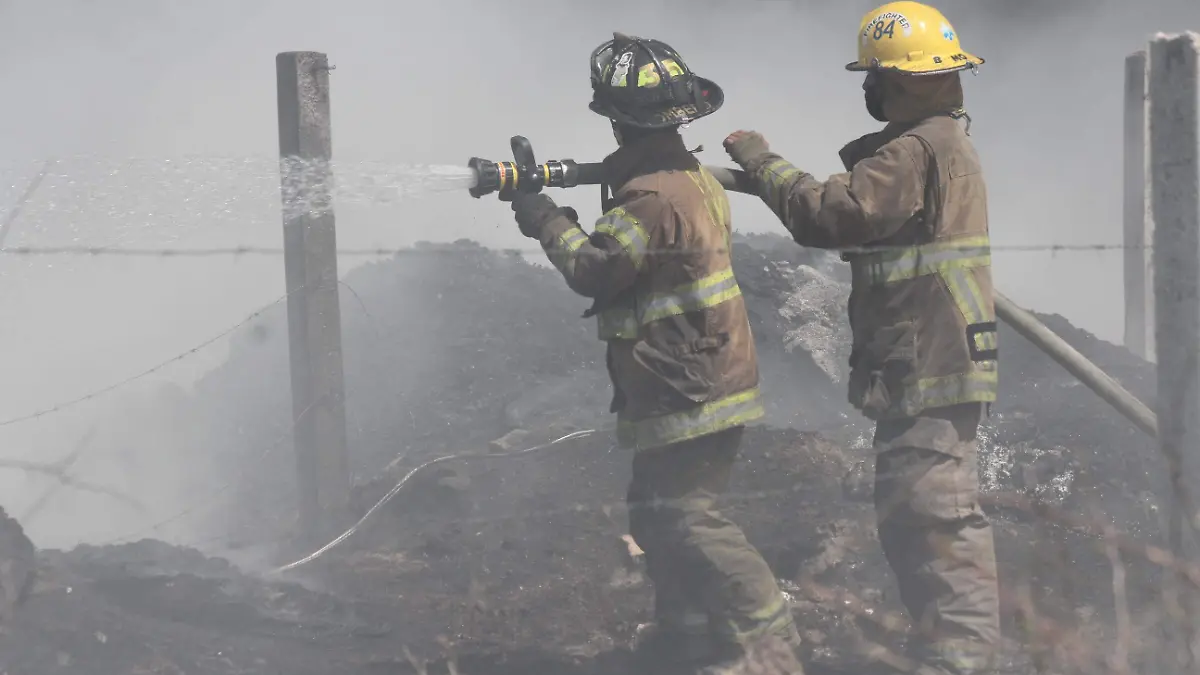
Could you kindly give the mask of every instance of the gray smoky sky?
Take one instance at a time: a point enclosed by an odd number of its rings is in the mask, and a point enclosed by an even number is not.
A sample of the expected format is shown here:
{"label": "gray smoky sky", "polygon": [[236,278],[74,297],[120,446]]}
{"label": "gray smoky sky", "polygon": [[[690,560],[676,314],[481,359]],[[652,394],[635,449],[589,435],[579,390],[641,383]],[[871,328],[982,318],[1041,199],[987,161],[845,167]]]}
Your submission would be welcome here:
{"label": "gray smoky sky", "polygon": [[[844,142],[878,127],[863,111],[859,76],[842,70],[854,53],[858,20],[877,2],[619,1],[602,2],[329,0],[4,0],[0,2],[0,213],[16,200],[48,157],[60,160],[15,225],[6,246],[115,245],[135,247],[280,246],[274,56],[280,51],[315,50],[330,54],[335,155],[348,196],[337,204],[340,246],[358,248],[471,238],[490,246],[527,247],[504,204],[455,192],[397,195],[414,183],[396,167],[407,164],[463,165],[471,155],[504,159],[512,134],[529,136],[539,157],[597,161],[613,147],[607,122],[589,112],[588,54],[614,30],[656,37],[677,47],[694,70],[726,88],[725,109],[686,130],[687,141],[707,147],[701,158],[709,164],[729,164],[720,141],[735,128],[757,128],[789,160],[820,177],[840,170],[836,152]],[[1121,243],[1122,61],[1155,33],[1200,29],[1200,2],[1193,0],[1094,1],[962,0],[940,3],[968,49],[988,60],[976,77],[966,76],[967,103],[989,184],[992,231],[996,245]],[[26,414],[112,384],[198,345],[284,293],[281,257],[154,259],[0,256],[0,419]],[[997,286],[1017,301],[1036,310],[1058,312],[1106,339],[1120,343],[1123,299],[1120,252],[1000,252],[994,257]],[[71,418],[52,416],[0,428],[6,456],[52,455],[106,409],[101,404]],[[187,383],[224,357],[220,342],[146,380]],[[734,196],[734,223],[744,231],[783,231],[757,199]],[[588,217],[598,215],[594,188],[552,194]],[[342,274],[368,259],[347,257],[340,262]]]}

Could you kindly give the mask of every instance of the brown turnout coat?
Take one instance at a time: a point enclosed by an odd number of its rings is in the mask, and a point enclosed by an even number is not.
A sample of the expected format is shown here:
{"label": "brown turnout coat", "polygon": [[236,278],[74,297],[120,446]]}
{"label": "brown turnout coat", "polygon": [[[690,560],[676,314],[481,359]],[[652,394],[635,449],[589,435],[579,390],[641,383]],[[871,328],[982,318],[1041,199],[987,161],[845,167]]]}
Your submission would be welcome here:
{"label": "brown turnout coat", "polygon": [[600,339],[607,341],[607,362],[614,389],[611,411],[618,414],[618,436],[624,445],[646,450],[742,425],[763,415],[759,397],[756,353],[743,298],[733,275],[730,253],[731,217],[726,192],[686,149],[679,134],[661,134],[627,143],[603,161],[613,189],[613,198],[590,235],[563,214],[545,225],[540,241],[549,258],[576,293],[595,299],[586,315],[597,318]]}
{"label": "brown turnout coat", "polygon": [[[914,89],[936,87],[935,91],[913,91],[890,102],[888,126],[848,144],[840,153],[847,171],[821,182],[772,153],[757,159],[746,169],[757,178],[761,195],[800,245],[842,250],[854,273],[848,312],[853,333],[849,401],[872,419],[910,417],[924,410],[965,403],[991,403],[997,396],[997,349],[985,187],[980,161],[956,114],[938,112],[961,107],[961,92],[956,78],[909,78]],[[932,104],[933,110],[921,110],[921,102]]]}

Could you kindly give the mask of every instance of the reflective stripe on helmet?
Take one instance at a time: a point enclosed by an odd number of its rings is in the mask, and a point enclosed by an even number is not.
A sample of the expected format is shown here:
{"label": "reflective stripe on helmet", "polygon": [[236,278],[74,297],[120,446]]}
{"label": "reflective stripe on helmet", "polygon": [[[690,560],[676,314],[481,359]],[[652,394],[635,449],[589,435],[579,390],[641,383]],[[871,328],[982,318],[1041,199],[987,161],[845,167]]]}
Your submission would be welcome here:
{"label": "reflective stripe on helmet", "polygon": [[618,413],[617,439],[622,446],[644,450],[695,438],[738,426],[744,425],[765,415],[760,398],[759,389],[755,387],[720,399],[703,404],[689,410],[646,419],[636,420],[621,419],[622,415]]}
{"label": "reflective stripe on helmet", "polygon": [[[649,63],[642,66],[638,71],[638,76],[637,87],[657,87],[661,82],[661,77],[656,68],[655,63]],[[667,70],[668,75],[672,78],[683,76],[685,72],[674,59],[666,58],[662,60],[663,65]],[[623,82],[617,86],[624,86]]]}

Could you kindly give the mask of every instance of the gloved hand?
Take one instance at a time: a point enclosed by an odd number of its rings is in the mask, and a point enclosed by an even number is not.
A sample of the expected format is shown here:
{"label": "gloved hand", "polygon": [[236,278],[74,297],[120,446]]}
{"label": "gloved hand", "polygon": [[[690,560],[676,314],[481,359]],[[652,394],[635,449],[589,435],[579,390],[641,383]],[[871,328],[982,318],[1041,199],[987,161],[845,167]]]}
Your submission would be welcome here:
{"label": "gloved hand", "polygon": [[740,130],[728,135],[723,144],[733,161],[744,168],[769,152],[769,147],[765,138],[759,132]]}
{"label": "gloved hand", "polygon": [[511,198],[511,207],[513,211],[521,233],[527,237],[540,240],[542,228],[552,219],[561,213],[565,214],[573,221],[577,221],[577,216],[572,208],[560,209],[550,197],[542,193],[533,194],[525,193],[518,193]]}

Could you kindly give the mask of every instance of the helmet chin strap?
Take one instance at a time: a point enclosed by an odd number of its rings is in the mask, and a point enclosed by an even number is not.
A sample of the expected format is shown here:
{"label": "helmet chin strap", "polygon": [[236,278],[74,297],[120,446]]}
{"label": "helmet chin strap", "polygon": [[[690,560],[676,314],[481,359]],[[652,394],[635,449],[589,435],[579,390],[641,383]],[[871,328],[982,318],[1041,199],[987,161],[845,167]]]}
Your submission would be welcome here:
{"label": "helmet chin strap", "polygon": [[612,131],[615,139],[619,147],[624,145],[624,141],[622,135],[618,126],[615,122],[611,122]]}

